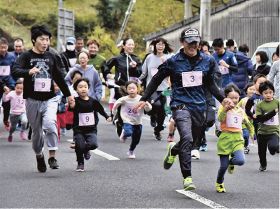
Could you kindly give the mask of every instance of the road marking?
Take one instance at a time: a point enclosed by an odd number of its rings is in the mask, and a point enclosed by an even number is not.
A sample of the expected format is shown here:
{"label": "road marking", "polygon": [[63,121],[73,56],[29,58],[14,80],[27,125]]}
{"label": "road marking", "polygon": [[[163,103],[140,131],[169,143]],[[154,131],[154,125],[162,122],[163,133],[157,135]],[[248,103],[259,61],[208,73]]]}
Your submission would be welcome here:
{"label": "road marking", "polygon": [[181,190],[177,190],[175,191],[184,195],[201,203],[210,207],[210,208],[217,209],[227,209],[227,208],[219,204],[214,202],[199,195],[195,193],[190,191]]}
{"label": "road marking", "polygon": [[118,158],[113,156],[98,149],[94,149],[96,150],[92,150],[90,151],[97,155],[105,158],[109,160],[121,160]]}
{"label": "road marking", "polygon": [[69,143],[73,142],[73,139],[67,139],[67,142],[71,142]]}

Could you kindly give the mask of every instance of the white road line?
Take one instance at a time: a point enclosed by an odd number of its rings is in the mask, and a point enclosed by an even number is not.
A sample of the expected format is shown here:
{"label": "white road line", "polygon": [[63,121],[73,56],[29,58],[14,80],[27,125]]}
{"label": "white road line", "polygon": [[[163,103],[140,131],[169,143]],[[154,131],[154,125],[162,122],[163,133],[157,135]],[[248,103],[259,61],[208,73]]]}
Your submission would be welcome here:
{"label": "white road line", "polygon": [[113,156],[98,149],[94,149],[96,150],[91,150],[91,152],[97,155],[105,158],[109,160],[121,160],[118,158]]}
{"label": "white road line", "polygon": [[71,142],[69,143],[73,142],[73,139],[67,139],[67,142]]}
{"label": "white road line", "polygon": [[181,190],[177,190],[175,191],[184,195],[201,203],[214,209],[226,209],[228,208],[212,201],[201,196],[195,193],[190,191]]}

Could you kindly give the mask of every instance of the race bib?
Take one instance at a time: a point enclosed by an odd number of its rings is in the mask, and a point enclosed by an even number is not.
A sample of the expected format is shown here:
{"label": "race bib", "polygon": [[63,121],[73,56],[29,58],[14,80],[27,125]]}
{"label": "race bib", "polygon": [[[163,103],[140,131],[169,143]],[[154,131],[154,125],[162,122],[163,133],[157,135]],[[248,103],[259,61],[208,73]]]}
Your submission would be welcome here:
{"label": "race bib", "polygon": [[34,85],[34,91],[41,92],[50,92],[51,90],[51,79],[47,78],[35,78]]}
{"label": "race bib", "polygon": [[226,126],[230,128],[233,128],[242,129],[242,124],[243,118],[240,114],[229,112],[227,112],[226,122]]}
{"label": "race bib", "polygon": [[135,108],[134,110],[134,105],[126,105],[125,108],[125,114],[129,117],[137,117],[139,114]]}
{"label": "race bib", "polygon": [[152,78],[158,71],[158,68],[151,68],[151,74]]}
{"label": "race bib", "polygon": [[70,66],[72,67],[76,64],[77,60],[77,58],[72,58],[70,59],[69,60]]}
{"label": "race bib", "polygon": [[202,85],[202,71],[193,71],[189,72],[182,72],[182,83],[183,87],[189,87],[198,86]]}
{"label": "race bib", "polygon": [[6,76],[10,75],[10,66],[0,66],[0,76]]}
{"label": "race bib", "polygon": [[222,75],[229,74],[229,69],[223,66],[219,65],[219,69]]}
{"label": "race bib", "polygon": [[92,112],[88,113],[79,113],[79,126],[88,126],[95,125],[95,122],[94,113]]}
{"label": "race bib", "polygon": [[264,124],[269,125],[279,125],[279,119],[278,112],[276,115],[269,120],[265,121]]}

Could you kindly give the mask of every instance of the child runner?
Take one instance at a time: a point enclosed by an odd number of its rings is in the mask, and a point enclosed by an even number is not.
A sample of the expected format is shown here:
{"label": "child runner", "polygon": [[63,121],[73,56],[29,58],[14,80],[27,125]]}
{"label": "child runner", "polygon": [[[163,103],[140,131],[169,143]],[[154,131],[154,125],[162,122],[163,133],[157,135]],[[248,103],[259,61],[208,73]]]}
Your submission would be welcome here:
{"label": "child runner", "polygon": [[256,117],[255,121],[259,123],[257,134],[258,148],[258,153],[260,162],[260,166],[259,171],[265,171],[267,166],[266,153],[267,147],[271,155],[274,155],[275,153],[279,153],[279,113],[278,115],[279,109],[279,100],[273,98],[275,91],[273,84],[269,81],[264,81],[266,82],[261,83],[259,89],[260,94],[262,95],[264,100],[257,104],[256,111]]}
{"label": "child runner", "polygon": [[74,99],[76,100],[69,103],[70,108],[74,111],[74,119],[73,130],[75,145],[75,149],[77,160],[78,165],[77,166],[76,171],[80,172],[84,172],[84,159],[89,160],[91,156],[90,154],[90,150],[94,150],[98,147],[97,140],[97,127],[95,123],[97,116],[97,112],[98,112],[105,117],[107,121],[111,122],[111,117],[109,117],[102,106],[99,102],[88,95],[89,89],[89,80],[86,78],[79,78],[74,84],[74,90],[76,90],[79,96]]}
{"label": "child runner", "polygon": [[25,99],[23,99],[23,81],[19,78],[16,83],[15,90],[8,92],[10,93],[4,94],[4,98],[3,99],[5,102],[10,101],[11,105],[10,112],[10,118],[11,126],[9,132],[8,141],[12,143],[13,138],[13,134],[16,129],[17,124],[21,121],[21,126],[20,137],[23,141],[27,139],[26,131],[25,133],[27,126],[27,119],[25,105]]}
{"label": "child runner", "polygon": [[115,83],[114,76],[116,75],[112,74],[108,74],[107,77],[107,86],[109,90],[109,102],[108,100],[109,108],[111,116],[113,115],[112,112],[113,107],[116,100],[115,97]]}
{"label": "child runner", "polygon": [[[142,131],[142,118],[144,114],[144,110],[142,108],[140,111],[136,111],[134,108],[139,101],[141,97],[138,93],[138,89],[137,82],[133,81],[128,81],[125,85],[128,95],[120,98],[116,101],[113,107],[113,113],[114,115],[117,111],[118,107],[121,106],[121,110],[120,114],[123,121],[123,127],[122,132],[120,136],[120,141],[124,143],[127,138],[131,136],[133,138],[132,139],[128,153],[128,158],[132,159],[136,158],[135,157],[134,151],[136,147],[140,140]],[[144,108],[147,112],[151,110],[152,108],[151,104],[147,101],[146,104]]]}
{"label": "child runner", "polygon": [[[245,86],[244,91],[246,93],[246,97],[243,98],[239,101],[238,106],[242,108],[245,112],[245,107],[248,100],[248,99],[252,97],[255,92],[255,88],[254,84],[250,82]],[[244,141],[244,152],[245,154],[249,154],[250,149],[249,148],[249,131],[244,124],[242,124],[242,128]],[[252,139],[253,144],[254,143],[254,139]],[[254,123],[252,122],[254,121],[250,120],[251,123]]]}
{"label": "child runner", "polygon": [[218,119],[221,123],[221,133],[218,140],[217,145],[217,153],[220,157],[220,167],[218,171],[217,179],[216,184],[216,191],[220,193],[226,192],[224,185],[224,176],[227,169],[230,174],[232,174],[234,170],[234,165],[243,165],[245,161],[244,150],[243,152],[244,144],[244,140],[242,136],[242,123],[244,123],[250,132],[250,136],[254,136],[254,127],[250,122],[243,109],[237,106],[240,96],[240,91],[237,86],[233,84],[229,84],[224,91],[226,97],[231,99],[236,107],[230,110],[221,105],[218,112]]}

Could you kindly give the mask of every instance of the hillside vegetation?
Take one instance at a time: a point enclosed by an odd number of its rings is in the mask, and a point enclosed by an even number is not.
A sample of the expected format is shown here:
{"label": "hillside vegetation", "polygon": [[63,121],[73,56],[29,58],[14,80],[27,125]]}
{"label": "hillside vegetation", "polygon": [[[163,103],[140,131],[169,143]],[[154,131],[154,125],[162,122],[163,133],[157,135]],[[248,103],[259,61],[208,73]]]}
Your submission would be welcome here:
{"label": "hillside vegetation", "polygon": [[[101,43],[102,47],[102,54],[109,57],[118,52],[115,42],[127,8],[130,0],[63,0],[64,9],[73,10],[75,17],[75,35],[98,39]],[[57,22],[58,0],[0,0],[0,31],[4,31],[5,36],[9,36],[10,39],[17,37],[22,37],[28,47],[31,47],[30,36],[29,31],[31,26],[35,24],[47,24],[52,32],[54,36],[52,43],[54,46],[56,43]],[[124,36],[130,36],[134,38],[137,44],[136,53],[141,55],[145,55],[145,45],[143,38],[146,34],[163,29],[183,19],[184,11],[184,0],[137,0],[127,26]],[[193,14],[198,14],[200,1],[198,0],[192,0],[193,10]],[[229,0],[212,0],[212,7],[231,1]]]}

